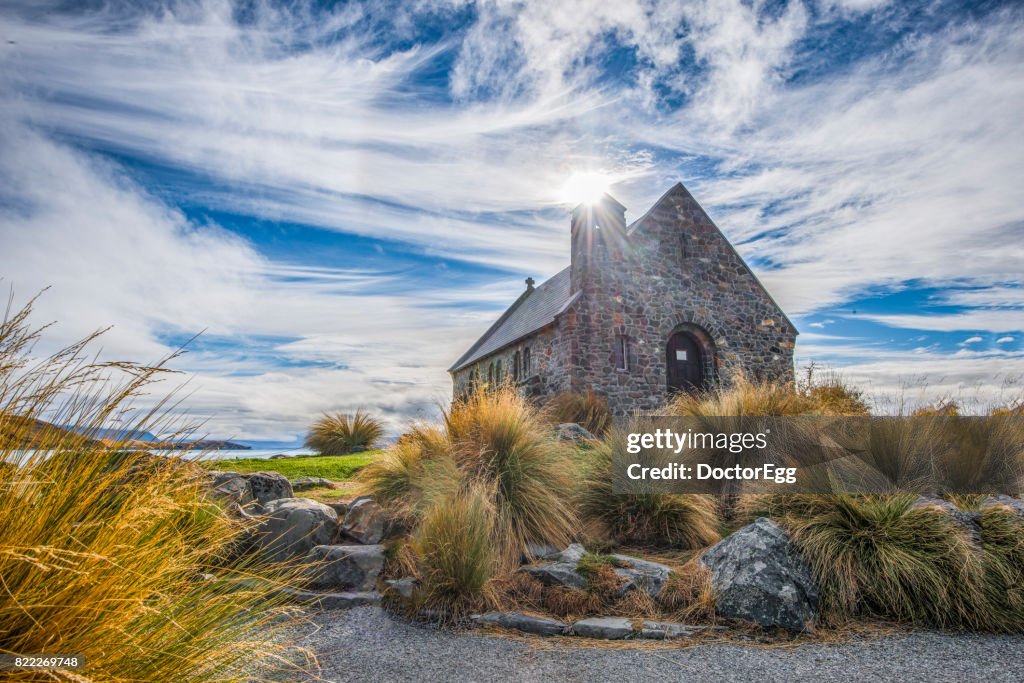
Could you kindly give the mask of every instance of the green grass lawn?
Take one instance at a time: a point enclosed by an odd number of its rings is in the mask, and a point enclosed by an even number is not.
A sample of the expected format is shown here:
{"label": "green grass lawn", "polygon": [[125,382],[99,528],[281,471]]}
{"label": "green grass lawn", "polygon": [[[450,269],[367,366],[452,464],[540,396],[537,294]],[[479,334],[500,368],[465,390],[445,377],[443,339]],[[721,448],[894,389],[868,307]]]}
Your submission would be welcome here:
{"label": "green grass lawn", "polygon": [[372,450],[355,454],[339,456],[303,456],[272,460],[266,459],[236,459],[204,461],[202,464],[209,469],[245,473],[264,471],[278,472],[291,480],[302,477],[321,477],[334,481],[349,481],[355,473],[383,451],[379,450]]}

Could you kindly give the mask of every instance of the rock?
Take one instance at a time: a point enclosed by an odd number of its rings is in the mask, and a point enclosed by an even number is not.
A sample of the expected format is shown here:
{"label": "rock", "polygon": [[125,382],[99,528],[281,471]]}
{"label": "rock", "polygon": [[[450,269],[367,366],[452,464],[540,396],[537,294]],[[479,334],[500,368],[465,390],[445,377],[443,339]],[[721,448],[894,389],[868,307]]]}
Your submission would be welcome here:
{"label": "rock", "polygon": [[312,548],[307,555],[307,562],[311,563],[310,572],[310,585],[320,587],[333,587],[359,591],[369,591],[375,588],[377,579],[384,564],[384,545],[319,545]]}
{"label": "rock", "polygon": [[1024,501],[1002,494],[995,495],[986,497],[981,503],[979,507],[983,510],[994,507],[1004,506],[1011,509],[1020,516],[1024,517]]}
{"label": "rock", "polygon": [[370,496],[362,496],[350,503],[340,528],[342,534],[364,544],[376,544],[387,538],[394,527],[388,514]]}
{"label": "rock", "polygon": [[298,492],[318,488],[335,488],[335,483],[325,478],[315,477],[304,477],[291,482],[291,485],[294,492]]}
{"label": "rock", "polygon": [[283,459],[289,458],[294,456],[287,454],[283,453],[279,453],[269,457],[270,460]]}
{"label": "rock", "polygon": [[619,617],[594,617],[581,620],[573,624],[572,629],[573,633],[578,636],[603,639],[621,639],[634,634],[631,619]]}
{"label": "rock", "polygon": [[806,630],[816,617],[819,600],[818,591],[807,565],[798,554],[785,531],[775,523],[765,518],[760,518],[750,525],[735,532],[708,550],[700,559],[711,570],[717,612],[723,616],[749,620],[765,626],[780,626],[796,631]]}
{"label": "rock", "polygon": [[376,604],[381,602],[382,596],[375,591],[353,592],[321,592],[301,590],[290,588],[283,588],[279,590],[293,601],[304,603],[312,607],[317,607],[325,609],[345,609],[358,606]]}
{"label": "rock", "polygon": [[616,554],[611,557],[628,566],[615,569],[616,573],[629,579],[628,587],[624,586],[623,594],[637,587],[646,589],[650,597],[656,597],[660,593],[665,582],[672,572],[670,568],[662,564],[629,556]]}
{"label": "rock", "polygon": [[253,546],[275,561],[284,561],[294,557],[307,555],[314,546],[330,545],[337,533],[337,516],[333,509],[319,502],[303,498],[286,498],[269,501],[265,506],[262,521],[253,540]]}
{"label": "rock", "polygon": [[325,503],[337,513],[339,520],[343,520],[349,509],[349,503],[341,501],[331,501]]}
{"label": "rock", "polygon": [[979,546],[982,542],[980,516],[979,512],[962,511],[950,502],[936,496],[926,495],[921,495],[911,504],[911,510],[923,507],[932,507],[940,509],[950,515],[956,523],[966,531],[972,543]]}
{"label": "rock", "polygon": [[482,625],[490,625],[517,630],[522,632],[545,636],[564,635],[569,628],[563,623],[553,619],[528,615],[517,612],[489,612],[484,614],[471,615],[471,620],[475,623]]}
{"label": "rock", "polygon": [[578,424],[574,423],[562,423],[557,426],[557,431],[558,439],[562,441],[570,441],[576,443],[593,440],[596,438],[592,433]]}
{"label": "rock", "polygon": [[277,472],[258,472],[244,475],[249,484],[255,501],[263,506],[274,500],[293,498],[294,494],[290,483],[287,478]]}
{"label": "rock", "polygon": [[723,627],[713,627],[702,625],[691,625],[669,622],[644,621],[642,627],[637,636],[644,639],[671,639],[683,637],[688,637],[703,631],[714,630],[727,630]]}
{"label": "rock", "polygon": [[209,476],[209,484],[212,492],[215,497],[231,505],[245,506],[254,501],[253,493],[248,481],[240,474],[236,472],[211,472]]}
{"label": "rock", "polygon": [[385,583],[392,592],[403,600],[409,603],[413,599],[417,583],[416,579],[412,577],[405,577],[400,579],[391,579],[385,580]]}
{"label": "rock", "polygon": [[521,562],[526,563],[538,560],[548,560],[554,558],[561,553],[557,548],[543,543],[531,543],[527,544],[525,552],[521,555]]}
{"label": "rock", "polygon": [[[581,544],[573,544],[553,557],[553,561],[524,567],[520,570],[550,586],[560,586],[584,589],[589,585],[587,578],[578,571],[578,563],[586,552]],[[669,567],[656,563],[625,555],[612,555],[623,566],[614,568],[615,573],[624,579],[617,592],[619,597],[641,586],[654,598],[658,595],[671,572]]]}
{"label": "rock", "polygon": [[588,582],[584,576],[578,573],[576,563],[559,561],[521,567],[521,571],[539,580],[546,586],[559,586],[583,589],[587,588]]}

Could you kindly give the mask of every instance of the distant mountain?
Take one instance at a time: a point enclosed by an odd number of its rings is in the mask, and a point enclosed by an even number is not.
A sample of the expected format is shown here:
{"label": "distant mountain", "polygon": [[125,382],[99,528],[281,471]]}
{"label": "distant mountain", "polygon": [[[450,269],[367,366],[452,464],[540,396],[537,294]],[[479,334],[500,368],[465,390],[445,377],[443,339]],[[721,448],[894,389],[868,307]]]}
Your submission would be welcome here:
{"label": "distant mountain", "polygon": [[132,449],[157,450],[248,450],[252,446],[225,440],[162,440],[148,432],[135,433],[124,429],[87,429],[75,426],[61,426],[34,418],[0,413],[0,444],[7,445],[10,441],[17,449],[49,448],[59,445],[95,446],[99,444]]}

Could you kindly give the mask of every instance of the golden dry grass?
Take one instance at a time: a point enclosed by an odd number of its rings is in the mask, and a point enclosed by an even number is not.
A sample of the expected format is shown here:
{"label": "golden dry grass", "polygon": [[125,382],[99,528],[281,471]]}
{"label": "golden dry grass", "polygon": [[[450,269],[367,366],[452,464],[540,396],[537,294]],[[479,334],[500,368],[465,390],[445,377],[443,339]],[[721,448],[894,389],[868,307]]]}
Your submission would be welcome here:
{"label": "golden dry grass", "polygon": [[[92,437],[113,426],[123,431],[126,444],[140,431],[162,431],[153,411],[136,411],[133,400],[165,371],[160,367],[89,362],[86,352],[96,335],[41,360],[29,354],[40,333],[29,325],[31,304],[18,311],[8,310],[0,326],[0,411],[5,426],[0,432],[0,594],[0,652],[26,654],[74,653],[84,655],[88,663],[74,681],[248,681],[282,667],[294,668],[299,662],[281,635],[295,616],[278,589],[295,581],[295,570],[234,557],[236,542],[251,531],[251,523],[229,515],[207,497],[203,470],[185,461],[110,448]],[[71,675],[22,671],[5,673],[6,680],[71,680]],[[68,429],[39,427],[38,421],[72,426]]]}

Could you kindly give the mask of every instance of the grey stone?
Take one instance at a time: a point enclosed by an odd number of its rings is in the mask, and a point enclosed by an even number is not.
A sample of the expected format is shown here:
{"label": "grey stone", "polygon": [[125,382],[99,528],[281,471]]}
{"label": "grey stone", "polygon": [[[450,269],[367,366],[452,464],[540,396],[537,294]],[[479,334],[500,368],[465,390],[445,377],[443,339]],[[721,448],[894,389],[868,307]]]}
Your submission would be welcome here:
{"label": "grey stone", "polygon": [[634,633],[633,625],[630,619],[619,617],[594,617],[581,620],[573,624],[572,630],[575,635],[585,637],[603,639],[620,639],[628,637]]}
{"label": "grey stone", "polygon": [[312,548],[319,545],[329,545],[337,534],[337,515],[331,508],[319,502],[303,498],[285,498],[270,501],[265,505],[262,520],[252,540],[252,545],[271,560],[282,561],[307,555]]}
{"label": "grey stone", "polygon": [[411,577],[404,577],[400,579],[389,579],[384,582],[392,592],[403,600],[407,602],[412,600],[414,596],[417,584],[416,578]]}
{"label": "grey stone", "polygon": [[257,472],[250,474],[244,475],[252,491],[253,499],[262,506],[273,500],[292,498],[294,494],[290,483],[287,478],[277,472]]}
{"label": "grey stone", "polygon": [[246,506],[254,501],[253,493],[249,482],[240,474],[236,472],[211,472],[209,476],[209,484],[212,494],[217,498],[230,505]]}
{"label": "grey stone", "polygon": [[274,455],[270,456],[270,460],[280,459],[284,459],[289,458],[294,456],[288,454],[280,453],[279,453]]}
{"label": "grey stone", "polygon": [[546,586],[558,586],[585,589],[588,585],[588,580],[577,571],[576,563],[562,562],[558,561],[535,565],[522,566],[521,571],[539,580]]}
{"label": "grey stone", "polygon": [[315,477],[302,477],[291,482],[292,489],[296,492],[304,491],[317,488],[335,488],[335,483],[325,478]]}
{"label": "grey stone", "polygon": [[291,588],[281,588],[280,592],[293,601],[303,603],[311,607],[318,607],[324,609],[346,609],[366,605],[375,605],[381,602],[382,596],[375,591],[339,592],[321,592],[295,589]]}
{"label": "grey stone", "polygon": [[525,552],[522,554],[521,561],[525,563],[537,560],[545,560],[552,559],[559,555],[560,551],[556,547],[541,543],[532,543],[527,544]]}
{"label": "grey stone", "polygon": [[704,631],[728,631],[726,627],[684,624],[678,624],[674,622],[645,622],[636,637],[651,640],[670,640],[674,638],[685,638]]}
{"label": "grey stone", "polygon": [[557,560],[563,562],[568,562],[574,564],[576,564],[586,553],[584,546],[578,543],[572,543],[558,555]]}
{"label": "grey stone", "polygon": [[338,516],[339,520],[343,520],[349,509],[349,503],[342,501],[330,501],[324,503],[335,510]]}
{"label": "grey stone", "polygon": [[591,432],[580,425],[575,423],[563,423],[558,425],[557,430],[558,440],[574,442],[575,443],[594,440],[596,438]]}
{"label": "grey stone", "polygon": [[376,544],[388,537],[393,528],[390,517],[370,496],[364,496],[358,498],[349,504],[344,520],[340,525],[340,532],[348,537],[365,544]]}
{"label": "grey stone", "polygon": [[375,588],[377,579],[384,564],[384,547],[380,545],[320,545],[312,548],[305,559],[311,565],[309,569],[309,585],[320,587],[333,587],[359,591],[367,591]]}
{"label": "grey stone", "polygon": [[489,613],[472,615],[470,620],[480,625],[492,625],[538,635],[547,636],[562,635],[566,633],[569,628],[563,623],[553,619],[528,615],[517,612],[487,612]]}
{"label": "grey stone", "polygon": [[629,579],[629,587],[622,591],[623,593],[634,588],[645,588],[651,597],[657,597],[660,593],[665,582],[672,572],[670,568],[662,564],[625,555],[616,554],[611,556],[627,566],[616,569],[616,573]]}
{"label": "grey stone", "polygon": [[1004,506],[1011,509],[1019,515],[1024,517],[1024,501],[1002,494],[997,494],[985,498],[979,506],[982,510],[994,507]]}
{"label": "grey stone", "polygon": [[778,626],[797,631],[805,631],[817,616],[819,596],[809,568],[798,554],[785,531],[775,523],[765,518],[761,518],[724,539],[703,554],[700,560],[712,571],[712,583],[716,598],[716,611],[723,616],[753,621],[764,626]]}

